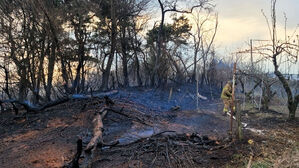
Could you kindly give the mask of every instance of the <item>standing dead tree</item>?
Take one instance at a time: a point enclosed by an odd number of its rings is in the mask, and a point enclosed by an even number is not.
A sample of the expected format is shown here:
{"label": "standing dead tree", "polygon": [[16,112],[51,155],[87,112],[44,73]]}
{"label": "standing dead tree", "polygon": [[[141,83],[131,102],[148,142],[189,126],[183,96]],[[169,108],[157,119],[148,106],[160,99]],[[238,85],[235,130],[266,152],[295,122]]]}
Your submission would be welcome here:
{"label": "standing dead tree", "polygon": [[[242,92],[244,93],[247,99],[254,99],[253,95],[252,97],[254,90],[258,87],[260,87],[262,90],[261,105],[262,105],[261,109],[266,110],[270,109],[269,108],[269,104],[271,100],[276,93],[271,87],[277,82],[277,80],[270,77],[268,73],[259,72],[257,71],[253,72],[248,70],[248,71],[239,69],[237,79],[240,84],[242,88]],[[244,83],[240,76],[245,76],[251,79],[253,79],[254,85],[248,92],[245,92]]]}
{"label": "standing dead tree", "polygon": [[159,73],[157,73],[161,64],[161,59],[160,61],[163,49],[162,51],[162,46],[165,39],[163,37],[164,31],[163,27],[164,28],[165,17],[166,13],[172,12],[181,13],[192,13],[194,9],[198,8],[209,9],[211,5],[209,4],[209,0],[198,0],[194,1],[194,6],[193,6],[189,9],[180,9],[178,4],[179,4],[178,0],[166,1],[158,0],[161,12],[161,21],[159,26],[158,35],[156,43],[156,50],[155,59],[154,68],[151,75],[151,85],[154,86],[155,84],[156,75],[158,75],[158,85],[160,85],[161,80],[162,82],[161,76],[159,76]]}
{"label": "standing dead tree", "polygon": [[286,62],[290,63],[294,63],[298,62],[298,56],[299,46],[298,41],[296,45],[296,40],[292,40],[294,35],[290,36],[287,37],[285,32],[285,39],[283,40],[278,39],[277,35],[277,31],[276,8],[276,4],[277,0],[271,0],[271,26],[269,20],[265,14],[263,13],[266,19],[271,39],[271,43],[257,47],[256,48],[255,50],[261,55],[271,60],[274,67],[274,73],[281,83],[287,95],[287,101],[289,113],[289,119],[295,119],[295,115],[296,111],[299,101],[299,95],[294,95],[286,77],[282,73],[280,68],[282,57],[285,58]]}
{"label": "standing dead tree", "polygon": [[[200,60],[202,60],[202,70],[201,85],[203,85],[204,81],[207,81],[207,64],[209,54],[212,52],[214,40],[215,39],[218,27],[218,15],[217,13],[213,14],[211,10],[208,10],[206,16],[202,18],[202,11],[200,10],[193,14],[192,16],[195,23],[195,33],[191,34],[193,38],[194,52],[194,57],[193,62],[189,67],[193,66],[192,81],[194,81],[196,77],[196,73],[198,68],[199,68],[197,65]],[[213,22],[214,26],[215,27],[210,27],[211,22]],[[200,53],[201,57],[197,57]]]}
{"label": "standing dead tree", "polygon": [[114,0],[110,0],[110,6],[111,26],[110,41],[111,39],[110,47],[110,51],[108,59],[107,64],[103,71],[102,80],[101,90],[108,90],[108,85],[110,73],[114,57],[116,49],[116,45],[117,29],[117,24],[116,7],[115,2]]}

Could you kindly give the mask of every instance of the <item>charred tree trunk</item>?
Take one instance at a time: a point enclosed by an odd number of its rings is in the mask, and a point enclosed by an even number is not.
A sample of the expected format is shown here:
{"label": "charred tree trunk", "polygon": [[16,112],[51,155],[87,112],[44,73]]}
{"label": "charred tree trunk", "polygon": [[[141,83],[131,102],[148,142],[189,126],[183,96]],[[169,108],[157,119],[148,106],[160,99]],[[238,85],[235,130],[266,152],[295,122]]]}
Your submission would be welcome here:
{"label": "charred tree trunk", "polygon": [[102,90],[108,90],[108,86],[110,73],[112,64],[114,57],[116,46],[116,41],[117,29],[116,31],[117,26],[116,24],[115,7],[114,0],[110,0],[111,12],[111,37],[110,35],[111,42],[110,53],[106,67],[103,72],[102,79],[101,91]]}
{"label": "charred tree trunk", "polygon": [[48,72],[48,76],[47,85],[45,89],[46,89],[46,98],[49,100],[51,100],[51,94],[52,84],[54,69],[55,64],[56,60],[56,50],[58,46],[58,42],[59,42],[57,34],[55,25],[53,21],[49,15],[47,10],[46,9],[42,7],[41,9],[45,15],[46,18],[49,24],[50,30],[51,30],[52,40],[51,55],[50,53],[49,59]]}
{"label": "charred tree trunk", "polygon": [[157,52],[155,57],[155,61],[154,68],[151,75],[151,84],[152,88],[154,86],[156,82],[155,81],[157,76],[157,85],[159,85],[159,81],[160,82],[162,81],[161,77],[158,73],[160,65],[160,59],[162,51],[162,47],[163,39],[162,34],[163,36],[163,29],[165,17],[166,10],[165,12],[164,6],[161,1],[162,0],[158,0],[160,6],[161,12],[161,21],[159,27],[158,36],[156,44],[157,44]]}
{"label": "charred tree trunk", "polygon": [[164,54],[168,56],[168,58],[171,62],[175,68],[176,72],[176,82],[179,83],[183,82],[184,80],[184,76],[182,71],[178,64],[171,55],[167,52],[165,48],[163,48],[163,52],[166,53]]}
{"label": "charred tree trunk", "polygon": [[136,70],[137,80],[138,86],[142,86],[142,82],[140,74],[140,67],[138,57],[136,53],[135,56],[135,62]]}
{"label": "charred tree trunk", "polygon": [[287,94],[288,102],[289,118],[291,120],[295,119],[295,116],[297,108],[299,101],[299,95],[297,95],[293,97],[292,93],[291,88],[290,88],[288,83],[284,76],[282,75],[280,71],[276,70],[275,69],[275,74],[278,78],[282,84],[284,89]]}
{"label": "charred tree trunk", "polygon": [[275,70],[274,72],[275,74],[278,78],[282,84],[285,91],[287,95],[288,101],[289,118],[289,119],[294,121],[297,108],[299,101],[299,95],[295,95],[293,96],[291,89],[287,81],[280,71],[278,70],[277,57],[282,52],[277,52],[273,54],[272,59],[273,57],[273,62]]}
{"label": "charred tree trunk", "polygon": [[20,79],[19,84],[19,100],[22,101],[25,99],[26,90],[27,86],[26,77],[26,71],[24,67],[22,66],[21,65],[19,72]]}
{"label": "charred tree trunk", "polygon": [[203,69],[201,77],[201,83],[200,86],[201,84],[201,88],[206,80],[206,63],[204,59],[203,68]]}
{"label": "charred tree trunk", "polygon": [[136,46],[134,42],[135,41],[137,44],[138,42],[137,37],[137,33],[135,31],[136,31],[134,26],[134,39],[132,37],[132,43],[134,54],[135,62],[136,74],[137,78],[137,82],[138,86],[142,86],[142,82],[140,72],[140,66],[138,56],[137,50],[139,46]]}
{"label": "charred tree trunk", "polygon": [[123,25],[122,30],[121,46],[122,58],[123,73],[124,81],[123,86],[126,87],[130,86],[129,85],[128,72],[128,56],[127,51],[128,49],[127,44],[128,46],[126,39],[126,27],[124,26]]}
{"label": "charred tree trunk", "polygon": [[118,73],[118,56],[116,53],[115,61],[115,65],[116,69],[115,70],[115,74],[117,85],[119,88],[121,86]]}
{"label": "charred tree trunk", "polygon": [[84,92],[85,90],[85,75],[86,71],[85,73],[84,63],[82,67],[81,79],[81,83],[80,88],[79,88],[81,92]]}
{"label": "charred tree trunk", "polygon": [[[193,65],[194,63],[193,67],[194,66],[192,75],[191,80],[193,82],[195,82],[198,77],[197,75],[196,77],[198,71],[197,62],[198,60],[197,59],[199,51],[199,44],[201,40],[200,33],[198,33],[198,40],[196,40],[196,37],[197,36],[193,35],[194,47],[194,52]],[[197,30],[200,32],[200,29]]]}
{"label": "charred tree trunk", "polygon": [[[85,44],[84,39],[84,35],[83,31],[81,27],[82,22],[81,19],[79,25],[75,25],[77,26],[77,31],[75,31],[75,35],[78,42],[78,48],[77,52],[78,58],[78,65],[76,69],[76,75],[72,88],[72,92],[80,93],[81,89],[83,89],[84,88],[80,88],[81,74],[82,73],[83,75],[84,65],[85,48],[84,46]],[[85,81],[82,78],[83,82]]]}
{"label": "charred tree trunk", "polygon": [[45,42],[46,38],[45,40],[46,37],[44,35],[43,41],[41,43],[42,47],[41,49],[40,60],[38,70],[37,82],[36,87],[34,92],[35,96],[35,102],[36,100],[35,104],[38,104],[40,100],[39,91],[40,93],[40,87],[42,79],[42,77],[44,74],[43,68],[45,55],[46,46]]}
{"label": "charred tree trunk", "polygon": [[51,93],[52,85],[54,70],[55,63],[56,57],[56,43],[55,41],[52,45],[51,50],[51,55],[49,57],[48,74],[47,79],[46,96],[47,100],[51,101]]}
{"label": "charred tree trunk", "polygon": [[[84,77],[84,60],[85,52],[83,38],[82,41],[80,41],[78,53],[79,59],[79,64],[77,70],[77,72],[75,80],[77,85],[76,86],[76,92],[79,93],[85,88],[82,88],[81,87],[83,87],[84,87],[84,82],[85,84]],[[80,87],[80,78],[81,78],[81,82],[82,82]],[[80,73],[81,70],[81,75]]]}
{"label": "charred tree trunk", "polygon": [[0,64],[0,68],[4,69],[5,75],[5,88],[3,89],[5,93],[6,93],[10,100],[11,98],[11,96],[9,90],[9,74],[8,70],[5,66],[1,66]]}
{"label": "charred tree trunk", "polygon": [[[7,95],[9,99],[12,99],[12,97],[9,91],[9,73],[8,69],[4,66],[0,66],[0,68],[3,68],[5,72],[5,88],[3,89],[4,91]],[[18,109],[15,105],[14,103],[11,103],[15,112],[16,116],[18,113]],[[2,101],[1,102],[1,108],[2,107]],[[2,108],[1,109],[3,110],[3,108]]]}
{"label": "charred tree trunk", "polygon": [[277,92],[273,92],[271,89],[272,84],[275,84],[273,83],[269,83],[269,81],[264,81],[263,87],[264,86],[262,89],[262,109],[265,110],[269,110],[269,104],[272,99],[276,93]]}
{"label": "charred tree trunk", "polygon": [[240,82],[241,88],[241,93],[245,93],[245,88],[243,80],[242,81],[241,77],[239,77],[236,79]]}
{"label": "charred tree trunk", "polygon": [[61,54],[60,63],[61,63],[62,77],[64,81],[64,88],[67,94],[69,92],[68,83],[68,79],[69,81],[66,67],[66,60]]}
{"label": "charred tree trunk", "polygon": [[194,65],[192,66],[194,66],[191,80],[192,82],[196,82],[195,81],[197,77],[196,76],[197,72],[196,74],[197,70],[197,53],[198,53],[196,49],[195,48],[194,55],[194,61],[193,59]]}
{"label": "charred tree trunk", "polygon": [[262,107],[260,107],[264,110],[269,110],[270,97],[269,97],[271,93],[270,88],[265,84],[264,83],[264,88],[262,88],[262,103],[261,101]]}
{"label": "charred tree trunk", "polygon": [[255,81],[255,85],[254,86],[250,91],[245,93],[246,97],[246,99],[251,100],[255,98],[251,95],[253,94],[255,89],[260,85],[261,85],[261,81],[262,82],[260,79],[259,81]]}

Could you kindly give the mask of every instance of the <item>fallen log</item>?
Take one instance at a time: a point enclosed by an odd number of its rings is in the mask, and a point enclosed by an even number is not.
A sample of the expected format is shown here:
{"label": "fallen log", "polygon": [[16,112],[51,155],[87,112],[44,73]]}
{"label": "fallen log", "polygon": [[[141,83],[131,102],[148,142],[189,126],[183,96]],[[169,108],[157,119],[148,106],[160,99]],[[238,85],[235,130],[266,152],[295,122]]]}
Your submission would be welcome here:
{"label": "fallen log", "polygon": [[118,145],[119,142],[117,141],[110,144],[105,144],[103,141],[103,133],[104,129],[103,120],[106,116],[108,112],[113,112],[131,119],[143,124],[148,125],[149,125],[142,120],[137,117],[133,117],[122,112],[123,111],[123,107],[120,109],[118,109],[111,106],[114,105],[114,102],[110,99],[107,97],[105,97],[106,107],[103,108],[98,112],[93,120],[93,126],[94,124],[93,132],[93,136],[92,138],[84,150],[84,153],[85,161],[83,161],[82,167],[91,167],[92,162],[94,157],[94,155],[96,148],[98,145],[105,146],[114,146]]}
{"label": "fallen log", "polygon": [[70,100],[69,98],[66,98],[62,99],[50,102],[42,106],[35,106],[30,103],[27,101],[11,100],[2,100],[2,102],[9,103],[13,103],[21,105],[27,112],[35,112],[35,113],[45,110],[47,108],[55,106],[66,102]]}
{"label": "fallen log", "polygon": [[[104,129],[103,120],[105,117],[108,111],[104,108],[98,113],[96,113],[96,115],[94,119],[93,120],[94,129],[93,130],[93,136],[92,138],[84,150],[85,151],[84,154],[85,159],[83,162],[82,167],[87,168],[91,167],[92,162],[94,157],[94,152],[97,146],[100,145],[104,146],[103,138],[102,137]],[[115,144],[111,144],[113,145],[117,144],[117,141]]]}
{"label": "fallen log", "polygon": [[95,93],[91,94],[76,94],[70,95],[70,98],[75,99],[86,99],[98,97],[96,98],[102,98],[114,95],[118,93],[118,91],[116,90],[112,90],[112,91],[97,93],[96,95]]}
{"label": "fallen log", "polygon": [[115,113],[126,117],[132,119],[132,120],[148,126],[152,126],[151,124],[147,123],[143,120],[139,118],[136,116],[134,116],[134,117],[124,113],[123,112],[124,107],[123,107],[120,109],[118,109],[110,107],[111,108],[104,108],[108,111],[110,111]]}
{"label": "fallen log", "polygon": [[93,137],[89,143],[88,144],[85,150],[86,152],[90,152],[95,149],[95,148],[99,143],[103,143],[102,135],[103,133],[103,121],[102,121],[106,115],[107,114],[107,110],[105,108],[101,113],[97,113],[96,116],[93,121],[94,128],[93,131]]}
{"label": "fallen log", "polygon": [[86,99],[95,98],[93,97],[102,98],[106,97],[111,101],[108,103],[114,102],[107,96],[110,96],[118,93],[118,91],[116,90],[112,90],[114,91],[100,93],[92,95],[76,94],[70,95],[70,96],[47,103],[41,106],[36,106],[32,104],[28,101],[21,101],[13,99],[5,100],[1,100],[2,103],[7,103],[18,104],[22,106],[28,112],[32,112],[37,113],[46,109],[66,102],[70,100],[74,100],[79,99],[79,100]]}

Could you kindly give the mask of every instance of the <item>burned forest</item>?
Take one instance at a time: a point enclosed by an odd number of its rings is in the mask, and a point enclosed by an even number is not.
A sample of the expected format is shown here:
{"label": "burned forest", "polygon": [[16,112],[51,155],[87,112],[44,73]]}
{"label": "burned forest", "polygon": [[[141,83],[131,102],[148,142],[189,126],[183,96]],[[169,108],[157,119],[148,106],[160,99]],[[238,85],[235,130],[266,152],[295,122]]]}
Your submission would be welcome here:
{"label": "burned forest", "polygon": [[170,168],[299,168],[299,25],[298,18],[299,4],[293,0],[254,0],[250,1],[230,0],[0,0],[0,168]]}

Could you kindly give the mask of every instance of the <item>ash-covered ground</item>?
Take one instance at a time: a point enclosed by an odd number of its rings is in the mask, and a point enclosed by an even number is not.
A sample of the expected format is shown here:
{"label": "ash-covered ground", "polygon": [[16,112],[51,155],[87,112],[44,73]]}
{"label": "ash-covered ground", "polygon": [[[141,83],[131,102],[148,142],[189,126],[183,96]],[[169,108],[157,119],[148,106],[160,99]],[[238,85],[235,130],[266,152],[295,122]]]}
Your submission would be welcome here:
{"label": "ash-covered ground", "polygon": [[[124,145],[132,143],[140,139],[152,136],[164,131],[171,131],[181,135],[182,139],[187,135],[192,135],[209,137],[215,140],[225,137],[229,128],[228,118],[221,115],[221,109],[222,105],[219,101],[220,90],[207,87],[199,90],[200,95],[207,98],[199,99],[199,108],[197,109],[195,85],[187,85],[179,87],[172,87],[172,95],[169,99],[170,88],[164,89],[132,88],[120,90],[116,94],[109,96],[115,103],[113,107],[120,110],[127,116],[109,112],[103,121],[104,127],[103,139],[105,143],[119,141],[119,145]],[[92,98],[81,100],[71,100],[67,102],[47,109],[36,114],[29,114],[22,116],[16,116],[11,112],[0,113],[1,117],[0,161],[1,167],[61,167],[71,161],[76,151],[76,142],[79,137],[82,138],[84,147],[91,138],[93,130],[93,125],[92,121],[96,113],[99,112],[104,105],[104,100],[97,98]],[[123,156],[117,163],[112,160],[108,160],[104,161],[116,164],[127,165],[129,156]],[[103,149],[98,148],[96,153],[100,154]],[[114,148],[109,148],[104,151],[109,153]],[[96,168],[101,165],[99,162],[95,161]],[[110,163],[104,163],[109,167]],[[176,148],[181,145],[175,145]]]}
{"label": "ash-covered ground", "polygon": [[[174,107],[178,106],[182,110],[195,110],[197,107],[196,88],[196,84],[187,84],[177,87],[168,87],[163,89],[141,88],[131,88],[119,90],[118,94],[112,96],[112,98],[128,100],[132,101],[139,104],[143,105],[149,109],[149,110],[153,110],[159,112],[167,111]],[[198,109],[209,109],[212,107],[216,107],[212,104],[219,103],[221,89],[214,87],[205,86],[199,88],[199,94],[203,97],[198,99]],[[206,106],[210,104],[214,106]]]}

